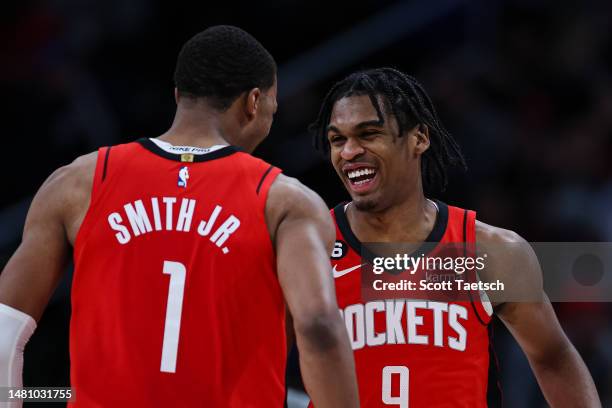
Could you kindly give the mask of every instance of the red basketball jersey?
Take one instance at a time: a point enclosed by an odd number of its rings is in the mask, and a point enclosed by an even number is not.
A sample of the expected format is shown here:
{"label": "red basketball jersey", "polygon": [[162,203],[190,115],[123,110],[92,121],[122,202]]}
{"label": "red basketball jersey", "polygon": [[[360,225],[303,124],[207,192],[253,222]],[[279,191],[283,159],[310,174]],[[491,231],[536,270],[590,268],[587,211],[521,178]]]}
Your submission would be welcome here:
{"label": "red basketball jersey", "polygon": [[268,190],[280,170],[231,146],[214,150],[183,147],[163,147],[147,138],[137,142],[100,149],[89,207],[77,237],[74,250],[75,271],[72,289],[72,314],[70,330],[71,377],[76,396],[75,407],[197,407],[281,407],[284,402],[286,353],[284,299],[277,279],[274,252],[266,225],[264,211]]}
{"label": "red basketball jersey", "polygon": [[[466,297],[453,302],[393,299],[364,299],[362,289],[362,245],[350,229],[345,205],[340,205],[331,211],[335,221],[337,238],[332,260],[338,304],[345,322],[354,353],[361,403],[362,407],[430,408],[435,407],[486,407],[489,358],[489,340],[487,327],[492,311],[489,304],[481,302],[479,293],[473,293],[474,303]],[[426,241],[434,243],[430,254],[447,243],[475,243],[475,213],[437,202],[438,211],[437,218],[433,229]]]}

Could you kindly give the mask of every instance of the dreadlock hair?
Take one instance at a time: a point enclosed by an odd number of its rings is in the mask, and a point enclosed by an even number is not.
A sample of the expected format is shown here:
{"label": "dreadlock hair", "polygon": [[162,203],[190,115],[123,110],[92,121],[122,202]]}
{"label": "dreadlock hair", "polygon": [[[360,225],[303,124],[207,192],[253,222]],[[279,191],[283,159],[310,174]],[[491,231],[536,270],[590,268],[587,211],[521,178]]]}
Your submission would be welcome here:
{"label": "dreadlock hair", "polygon": [[[444,127],[430,98],[420,83],[414,78],[395,69],[386,67],[353,73],[333,86],[324,99],[316,121],[308,127],[314,137],[315,148],[329,155],[329,144],[327,136],[327,129],[335,103],[344,97],[364,95],[368,95],[378,115],[380,125],[384,124],[385,112],[395,117],[398,123],[400,138],[408,130],[419,124],[425,125],[429,128],[430,148],[422,155],[421,166],[424,188],[428,192],[435,190],[444,191],[448,183],[447,168],[455,165],[467,170],[466,162],[456,141]],[[379,102],[379,96],[383,106]]]}
{"label": "dreadlock hair", "polygon": [[273,85],[277,69],[275,61],[271,55],[253,36],[241,29],[233,26],[221,25],[211,27],[197,34],[185,43],[178,56],[174,77],[175,85],[180,95],[196,98],[204,97],[208,99],[214,107],[222,111],[226,110],[242,93],[256,87],[266,91]]}

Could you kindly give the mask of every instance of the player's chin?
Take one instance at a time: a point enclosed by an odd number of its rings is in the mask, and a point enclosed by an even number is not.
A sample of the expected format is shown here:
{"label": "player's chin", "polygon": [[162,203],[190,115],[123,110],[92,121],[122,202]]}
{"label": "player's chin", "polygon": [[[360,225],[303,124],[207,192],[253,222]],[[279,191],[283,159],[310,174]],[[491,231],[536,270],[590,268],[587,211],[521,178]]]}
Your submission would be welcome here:
{"label": "player's chin", "polygon": [[358,188],[354,188],[354,187],[349,180],[345,180],[347,190],[351,196],[353,202],[357,209],[363,211],[367,211],[371,210],[376,209],[379,202],[379,191],[378,185],[370,185],[368,189]]}
{"label": "player's chin", "polygon": [[370,211],[376,209],[378,205],[378,201],[375,197],[371,197],[363,196],[352,194],[353,203],[358,210],[363,211]]}

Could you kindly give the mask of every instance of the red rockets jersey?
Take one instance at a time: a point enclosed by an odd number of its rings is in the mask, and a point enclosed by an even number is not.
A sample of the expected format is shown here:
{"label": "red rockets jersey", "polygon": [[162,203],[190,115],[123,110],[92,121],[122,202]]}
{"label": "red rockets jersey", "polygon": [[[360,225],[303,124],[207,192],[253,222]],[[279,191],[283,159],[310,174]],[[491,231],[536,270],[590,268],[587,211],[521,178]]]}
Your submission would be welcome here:
{"label": "red rockets jersey", "polygon": [[231,146],[209,149],[176,146],[164,148],[148,138],[137,142],[100,149],[89,208],[76,239],[74,254],[75,271],[72,289],[72,314],[70,330],[71,379],[75,392],[74,407],[279,407],[283,406],[286,351],[284,299],[277,279],[274,252],[265,221],[264,210],[268,190],[280,170]]}
{"label": "red rockets jersey", "polygon": [[[362,298],[362,266],[361,244],[350,228],[344,205],[339,205],[332,212],[336,225],[337,238],[332,260],[338,304],[345,322],[354,353],[362,407],[430,408],[435,407],[486,407],[489,355],[488,325],[492,311],[489,302],[483,303],[478,292],[454,302],[425,301],[394,299],[366,300]],[[437,248],[446,243],[475,243],[475,213],[436,202],[438,209],[435,225],[426,241]]]}

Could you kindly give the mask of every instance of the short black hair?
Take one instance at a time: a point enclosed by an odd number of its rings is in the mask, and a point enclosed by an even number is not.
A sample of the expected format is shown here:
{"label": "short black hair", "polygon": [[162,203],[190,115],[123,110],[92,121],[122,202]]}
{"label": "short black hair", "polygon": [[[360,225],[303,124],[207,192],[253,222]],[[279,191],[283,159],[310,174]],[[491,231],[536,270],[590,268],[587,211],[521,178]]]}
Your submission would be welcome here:
{"label": "short black hair", "polygon": [[[316,121],[309,126],[309,130],[313,133],[315,146],[319,150],[329,154],[329,143],[327,137],[327,130],[334,104],[342,98],[350,96],[368,95],[378,115],[380,124],[384,124],[383,110],[396,118],[399,128],[399,136],[420,123],[429,127],[430,147],[422,156],[421,166],[424,188],[428,191],[438,190],[444,191],[448,183],[447,168],[452,165],[457,165],[466,170],[465,160],[457,143],[450,133],[445,129],[430,98],[423,87],[416,79],[393,68],[384,67],[357,72],[352,74],[335,84],[328,93],[325,98]],[[380,106],[378,96],[383,101],[383,107]]]}
{"label": "short black hair", "polygon": [[251,35],[238,27],[224,25],[211,27],[197,34],[185,43],[178,56],[174,77],[175,85],[180,95],[196,98],[207,97],[216,109],[225,110],[244,92],[256,87],[265,90],[269,89],[274,83],[277,67],[272,55]]}

